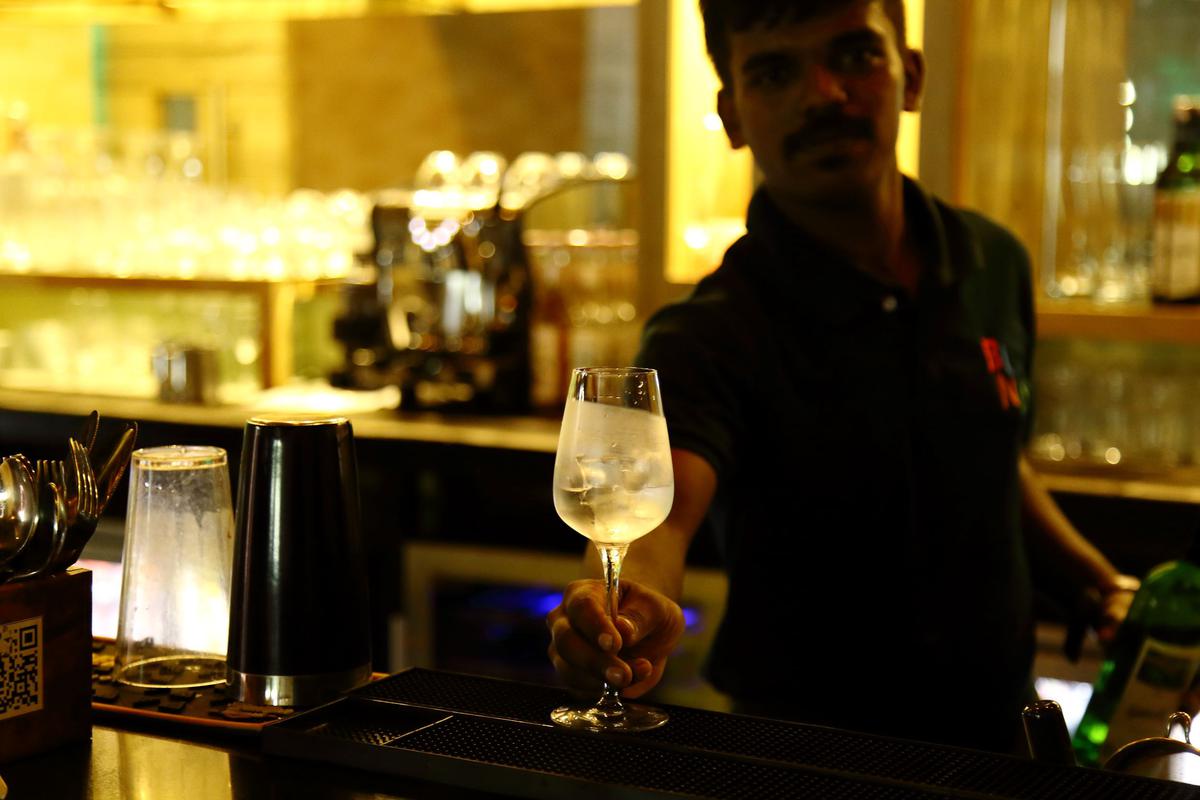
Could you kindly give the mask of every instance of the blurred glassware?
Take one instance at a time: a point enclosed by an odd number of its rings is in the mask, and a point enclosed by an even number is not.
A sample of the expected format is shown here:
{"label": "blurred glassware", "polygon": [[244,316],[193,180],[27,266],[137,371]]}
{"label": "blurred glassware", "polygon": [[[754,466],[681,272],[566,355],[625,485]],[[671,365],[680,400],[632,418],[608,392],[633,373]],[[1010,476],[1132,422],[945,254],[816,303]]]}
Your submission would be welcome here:
{"label": "blurred glassware", "polygon": [[1149,274],[1153,244],[1154,183],[1165,153],[1160,145],[1127,142],[1121,147],[1081,147],[1074,150],[1064,174],[1063,210],[1061,221],[1065,243],[1062,257],[1047,285],[1050,295],[1060,297],[1092,297],[1098,302],[1144,301],[1149,295]]}
{"label": "blurred glassware", "polygon": [[0,160],[0,271],[191,279],[211,278],[273,280],[342,278],[350,272],[355,253],[369,245],[370,201],[361,193],[345,189],[330,193],[301,189],[286,197],[261,197],[210,186],[202,148],[196,136],[183,132],[80,130],[33,127],[23,118],[9,121],[9,145]]}
{"label": "blurred glassware", "polygon": [[505,209],[516,210],[527,208],[536,198],[544,194],[561,181],[558,160],[546,153],[534,152],[527,152],[519,155],[513,160],[504,174],[501,187],[500,206]]}
{"label": "blurred glassware", "polygon": [[534,374],[533,398],[535,406],[549,408],[562,405],[571,370],[580,367],[629,364],[636,353],[640,327],[636,305],[638,237],[637,230],[593,228],[563,231],[529,230],[523,236],[534,275],[534,309],[531,333],[531,356]]}
{"label": "blurred glassware", "polygon": [[1200,352],[1193,346],[1055,339],[1040,342],[1035,375],[1036,414],[1029,452],[1037,458],[1079,466],[1139,472],[1162,472],[1178,466],[1200,466],[1200,409],[1190,401],[1200,389]]}
{"label": "blurred glassware", "polygon": [[123,556],[123,575],[116,650],[116,680],[142,687],[191,687],[211,685],[225,680],[233,543],[233,520],[230,481],[225,450],[216,447],[170,446],[136,450],[132,456]]}
{"label": "blurred glassware", "polygon": [[152,356],[153,368],[159,383],[158,400],[169,403],[212,404],[216,399],[216,354],[210,349],[183,342],[166,341],[154,349]]}

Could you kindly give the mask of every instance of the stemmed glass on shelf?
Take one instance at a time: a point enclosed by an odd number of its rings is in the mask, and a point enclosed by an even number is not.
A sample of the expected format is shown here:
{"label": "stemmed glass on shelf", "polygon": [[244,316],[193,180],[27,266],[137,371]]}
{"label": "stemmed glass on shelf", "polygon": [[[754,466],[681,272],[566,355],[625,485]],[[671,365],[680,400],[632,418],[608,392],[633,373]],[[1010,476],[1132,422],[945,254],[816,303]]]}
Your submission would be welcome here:
{"label": "stemmed glass on shelf", "polygon": [[[606,588],[606,606],[615,624],[617,614],[621,565],[631,543],[659,526],[666,518],[673,502],[674,484],[668,437],[656,370],[627,367],[598,367],[573,369],[561,428],[555,464],[553,493],[556,512],[573,529],[593,542],[599,552]],[[558,707],[550,714],[554,722],[565,727],[594,731],[643,731],[660,726],[669,718],[664,710],[642,705],[623,703],[617,689],[606,683],[598,702],[589,708]]]}

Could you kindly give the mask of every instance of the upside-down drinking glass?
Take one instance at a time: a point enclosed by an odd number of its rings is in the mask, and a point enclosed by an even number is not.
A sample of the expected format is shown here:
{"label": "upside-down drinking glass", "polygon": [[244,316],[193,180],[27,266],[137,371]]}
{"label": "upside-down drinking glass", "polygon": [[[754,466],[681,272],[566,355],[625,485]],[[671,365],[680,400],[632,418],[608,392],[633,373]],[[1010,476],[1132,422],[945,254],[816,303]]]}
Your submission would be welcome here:
{"label": "upside-down drinking glass", "polygon": [[120,682],[148,688],[180,688],[212,685],[225,681],[234,529],[227,455],[222,448],[202,446],[165,446],[139,449],[132,453],[123,556],[123,570],[114,676]]}
{"label": "upside-down drinking glass", "polygon": [[[650,368],[575,368],[570,381],[556,457],[553,492],[556,511],[569,526],[592,541],[598,549],[603,568],[609,613],[616,622],[621,564],[631,542],[655,529],[667,516],[673,502],[674,482],[667,431],[656,371]],[[565,727],[594,731],[640,731],[657,727],[667,721],[667,713],[658,708],[622,703],[618,690],[606,683],[598,703],[587,708],[560,707],[550,714],[554,722]]]}

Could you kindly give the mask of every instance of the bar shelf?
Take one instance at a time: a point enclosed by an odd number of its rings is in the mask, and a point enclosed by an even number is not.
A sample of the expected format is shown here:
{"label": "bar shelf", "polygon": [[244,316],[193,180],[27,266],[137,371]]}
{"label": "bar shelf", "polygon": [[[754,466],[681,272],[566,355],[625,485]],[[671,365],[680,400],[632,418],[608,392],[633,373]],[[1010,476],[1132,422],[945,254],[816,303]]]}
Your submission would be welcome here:
{"label": "bar shelf", "polygon": [[1200,344],[1200,305],[1135,303],[1105,304],[1079,299],[1062,300],[1039,298],[1037,312],[1038,333],[1040,338],[1061,338],[1068,337],[1130,342]]}

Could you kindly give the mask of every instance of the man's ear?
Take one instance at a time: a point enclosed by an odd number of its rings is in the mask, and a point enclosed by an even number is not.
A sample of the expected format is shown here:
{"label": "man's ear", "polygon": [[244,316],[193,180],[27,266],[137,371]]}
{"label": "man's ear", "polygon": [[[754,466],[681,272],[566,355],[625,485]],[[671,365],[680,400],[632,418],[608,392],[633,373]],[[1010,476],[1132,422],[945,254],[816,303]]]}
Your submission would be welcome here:
{"label": "man's ear", "polygon": [[722,88],[717,95],[717,111],[729,139],[732,148],[737,149],[747,145],[742,134],[736,101],[731,91],[727,88]]}
{"label": "man's ear", "polygon": [[903,111],[915,112],[920,110],[926,74],[926,63],[922,51],[910,48],[904,54],[904,100]]}

